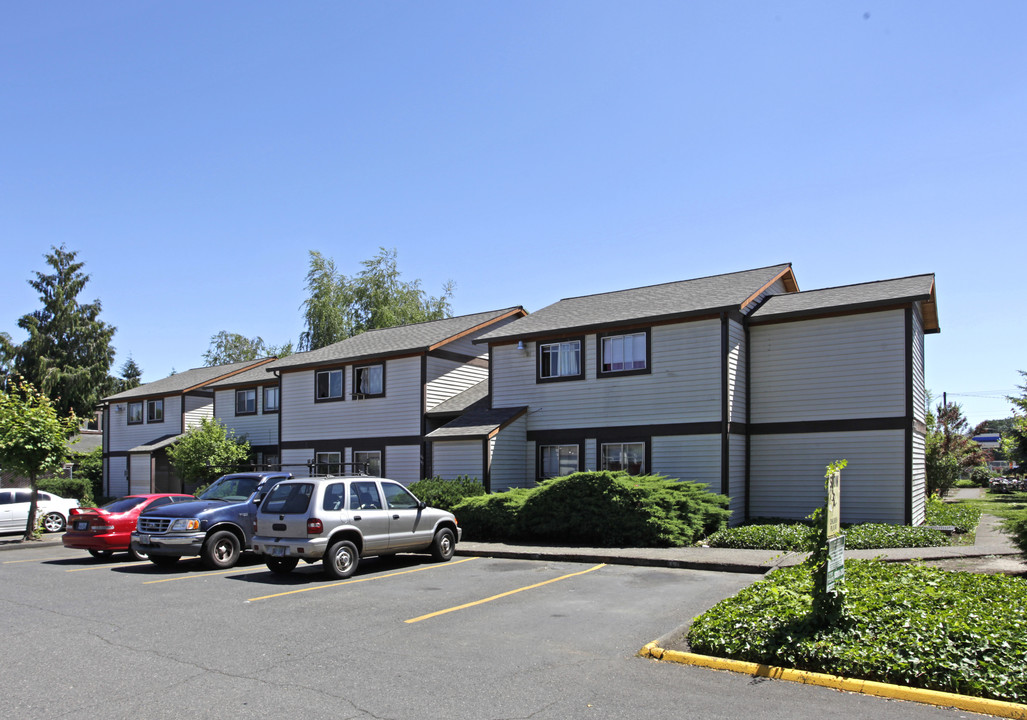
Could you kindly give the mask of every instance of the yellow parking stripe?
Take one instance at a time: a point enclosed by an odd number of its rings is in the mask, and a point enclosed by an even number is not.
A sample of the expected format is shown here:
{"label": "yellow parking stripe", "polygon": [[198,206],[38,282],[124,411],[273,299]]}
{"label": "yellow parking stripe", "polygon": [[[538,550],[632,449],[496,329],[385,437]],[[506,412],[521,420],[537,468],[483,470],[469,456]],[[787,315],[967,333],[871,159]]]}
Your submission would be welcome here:
{"label": "yellow parking stripe", "polygon": [[476,606],[521,592],[533,589],[556,582],[595,571],[606,566],[605,562],[585,570],[544,581],[536,584],[506,592],[483,599],[462,605],[428,614],[415,618],[404,621],[409,624],[418,622],[452,612]]}
{"label": "yellow parking stripe", "polygon": [[416,572],[447,567],[477,559],[473,556],[459,560],[455,560],[439,565],[429,565],[416,568],[387,574],[360,578],[353,580],[347,580],[335,583],[313,586],[285,592],[248,599],[247,602],[252,602],[289,595],[310,591],[337,587],[345,585],[389,578]]}

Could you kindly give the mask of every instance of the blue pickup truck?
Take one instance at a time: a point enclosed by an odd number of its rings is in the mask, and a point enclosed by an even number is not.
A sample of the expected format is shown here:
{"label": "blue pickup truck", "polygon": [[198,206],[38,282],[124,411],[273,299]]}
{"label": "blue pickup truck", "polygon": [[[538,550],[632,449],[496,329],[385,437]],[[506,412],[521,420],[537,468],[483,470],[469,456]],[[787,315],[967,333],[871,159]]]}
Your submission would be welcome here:
{"label": "blue pickup truck", "polygon": [[217,480],[194,501],[162,506],[140,514],[136,529],[131,536],[131,548],[137,552],[145,555],[157,566],[171,566],[184,556],[200,556],[204,564],[210,569],[226,569],[234,566],[238,561],[242,551],[250,548],[253,528],[255,510],[267,492],[279,482],[292,477],[290,472],[244,472],[225,475]]}

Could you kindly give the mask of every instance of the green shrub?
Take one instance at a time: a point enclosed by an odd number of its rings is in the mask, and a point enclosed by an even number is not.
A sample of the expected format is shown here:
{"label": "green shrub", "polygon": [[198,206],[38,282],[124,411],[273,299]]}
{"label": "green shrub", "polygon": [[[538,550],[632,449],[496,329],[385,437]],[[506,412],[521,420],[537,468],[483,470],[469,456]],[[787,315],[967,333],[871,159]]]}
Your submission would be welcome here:
{"label": "green shrub", "polygon": [[1008,518],[1004,521],[1004,525],[1007,532],[1009,532],[1015,545],[1020,549],[1025,559],[1027,559],[1027,510]]}
{"label": "green shrub", "polygon": [[504,492],[490,495],[468,497],[456,504],[452,510],[462,528],[464,540],[484,542],[514,542],[522,539],[522,532],[519,526],[519,513],[532,489],[515,489]]}
{"label": "green shrub", "polygon": [[808,568],[801,566],[780,570],[719,604],[694,620],[687,639],[694,652],[741,660],[1022,703],[1027,699],[1027,617],[1017,609],[1027,606],[1027,582],[1009,576],[949,572],[925,566],[850,560],[845,563],[846,624],[817,629],[811,621],[812,581]]}
{"label": "green shrub", "polygon": [[954,526],[957,532],[965,534],[975,532],[981,516],[981,510],[969,504],[958,502],[945,502],[935,496],[927,499],[926,510],[926,524],[934,526]]}
{"label": "green shrub", "polygon": [[408,489],[421,500],[430,506],[445,510],[450,511],[462,500],[467,497],[485,495],[486,491],[483,485],[475,479],[465,476],[461,476],[453,480],[447,480],[437,477],[420,480],[410,485]]}
{"label": "green shrub", "polygon": [[844,530],[846,549],[859,550],[893,548],[909,548],[940,547],[950,545],[949,538],[941,531],[924,527],[919,527],[885,524],[864,523],[850,526]]}
{"label": "green shrub", "polygon": [[103,492],[102,469],[102,447],[98,447],[88,453],[78,452],[72,452],[69,461],[74,464],[74,476],[89,479],[91,486],[91,495],[94,499],[102,496]]}
{"label": "green shrub", "polygon": [[86,507],[94,506],[94,498],[92,492],[92,484],[89,479],[82,477],[66,478],[59,477],[55,478],[46,478],[38,480],[38,489],[65,498],[73,498],[79,500],[81,506]]}
{"label": "green shrub", "polygon": [[707,538],[705,543],[712,547],[747,549],[776,550],[795,552],[807,552],[813,549],[817,532],[811,525],[802,523],[789,523],[785,524],[755,524],[720,530]]}
{"label": "green shrub", "polygon": [[969,470],[967,479],[971,482],[973,487],[981,487],[985,488],[989,486],[989,480],[997,475],[986,465],[973,467]]}
{"label": "green shrub", "polygon": [[704,485],[667,479],[661,476],[630,476],[625,472],[579,472],[544,481],[528,496],[520,513],[520,525],[527,537],[534,541],[597,546],[643,547],[652,546],[677,546],[689,544],[705,532],[715,530],[725,524],[730,514],[727,497],[710,493]]}

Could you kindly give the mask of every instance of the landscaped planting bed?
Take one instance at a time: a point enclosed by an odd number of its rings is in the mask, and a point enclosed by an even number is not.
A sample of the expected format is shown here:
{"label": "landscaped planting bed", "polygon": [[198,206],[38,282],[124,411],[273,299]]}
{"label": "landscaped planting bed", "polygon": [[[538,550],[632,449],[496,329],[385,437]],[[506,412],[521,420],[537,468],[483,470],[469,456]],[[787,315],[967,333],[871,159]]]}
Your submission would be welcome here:
{"label": "landscaped planting bed", "polygon": [[845,562],[845,622],[825,629],[816,627],[810,617],[812,582],[809,566],[799,566],[780,570],[722,602],[694,621],[687,640],[695,653],[1022,703],[1027,701],[1027,580],[1001,575],[981,575],[941,570],[925,566],[851,560]]}

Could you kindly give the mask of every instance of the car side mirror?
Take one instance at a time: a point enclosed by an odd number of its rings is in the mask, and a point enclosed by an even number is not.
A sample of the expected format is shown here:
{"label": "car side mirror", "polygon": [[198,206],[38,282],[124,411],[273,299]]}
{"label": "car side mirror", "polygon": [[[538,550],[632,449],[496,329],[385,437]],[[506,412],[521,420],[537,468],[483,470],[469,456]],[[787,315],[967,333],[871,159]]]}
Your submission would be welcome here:
{"label": "car side mirror", "polygon": [[418,504],[418,508],[419,510],[423,510],[427,508],[427,504],[423,501],[419,501]]}

